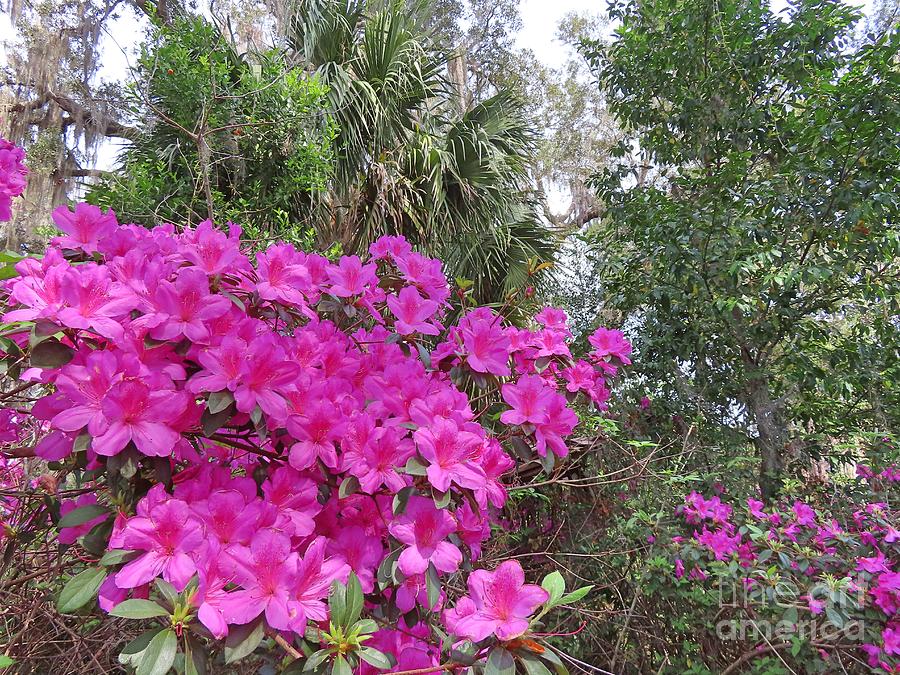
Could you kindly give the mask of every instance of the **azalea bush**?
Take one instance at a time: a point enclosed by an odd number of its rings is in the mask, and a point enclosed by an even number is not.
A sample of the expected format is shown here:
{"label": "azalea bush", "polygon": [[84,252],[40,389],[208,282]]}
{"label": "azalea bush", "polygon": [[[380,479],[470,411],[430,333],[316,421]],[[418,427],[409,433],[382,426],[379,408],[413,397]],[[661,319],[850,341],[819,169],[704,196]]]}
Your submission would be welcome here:
{"label": "azalea bush", "polygon": [[[558,572],[530,584],[516,559],[483,569],[480,557],[516,472],[532,462],[547,472],[568,455],[567,441],[579,423],[573,405],[605,408],[611,378],[629,361],[630,346],[618,330],[597,329],[587,359],[573,360],[565,313],[546,306],[525,328],[507,324],[503,311],[471,305],[464,281],[452,290],[438,260],[423,257],[400,237],[382,237],[371,246],[367,260],[351,255],[333,261],[279,242],[249,258],[236,225],[220,231],[209,220],[194,227],[119,225],[113,212],[80,203],[53,212],[60,232],[42,258],[23,258],[2,290],[1,364],[12,383],[3,398],[5,481],[11,492],[38,491],[42,499],[3,504],[3,534],[8,555],[50,528],[74,568],[57,598],[58,611],[88,618],[96,605],[113,616],[143,622],[147,629],[123,649],[118,660],[140,674],[217,672],[223,665],[266,652],[278,672],[369,673],[386,671],[565,672],[565,653],[543,640],[542,617],[585,596],[587,587],[568,593]],[[30,457],[47,463],[43,476],[24,478],[21,462]],[[458,319],[446,321],[453,301]]]}
{"label": "azalea bush", "polygon": [[869,672],[900,672],[900,534],[900,520],[885,499],[895,494],[900,474],[893,465],[876,472],[860,464],[857,485],[844,487],[843,503],[819,506],[797,498],[769,508],[753,497],[742,504],[731,502],[723,492],[707,497],[693,490],[677,510],[675,530],[682,531],[655,543],[666,552],[651,561],[651,568],[666,576],[654,585],[654,593],[681,594],[693,602],[696,620],[709,622],[703,628],[715,633],[718,639],[745,646],[752,657],[768,655],[770,664],[778,663],[781,652],[808,672],[834,672],[842,667],[856,669],[864,663]]}

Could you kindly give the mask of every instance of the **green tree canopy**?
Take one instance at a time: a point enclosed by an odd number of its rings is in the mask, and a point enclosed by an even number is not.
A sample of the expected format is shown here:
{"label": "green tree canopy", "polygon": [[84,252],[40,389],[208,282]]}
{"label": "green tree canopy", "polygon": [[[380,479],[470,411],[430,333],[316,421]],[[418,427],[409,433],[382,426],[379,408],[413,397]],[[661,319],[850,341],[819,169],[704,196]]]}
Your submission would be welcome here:
{"label": "green tree canopy", "polygon": [[635,360],[664,400],[676,401],[753,438],[760,452],[764,495],[774,494],[787,451],[799,444],[817,450],[808,431],[841,434],[850,430],[896,428],[900,400],[894,385],[897,365],[900,250],[898,179],[900,120],[900,34],[895,30],[858,45],[852,40],[859,13],[833,0],[800,0],[779,16],[763,1],[653,0],[612,3],[612,16],[622,23],[610,48],[586,46],[612,110],[629,134],[618,151],[623,165],[597,178],[607,208],[604,220],[591,231],[599,254],[598,271],[608,290],[609,305],[633,323],[639,357]]}

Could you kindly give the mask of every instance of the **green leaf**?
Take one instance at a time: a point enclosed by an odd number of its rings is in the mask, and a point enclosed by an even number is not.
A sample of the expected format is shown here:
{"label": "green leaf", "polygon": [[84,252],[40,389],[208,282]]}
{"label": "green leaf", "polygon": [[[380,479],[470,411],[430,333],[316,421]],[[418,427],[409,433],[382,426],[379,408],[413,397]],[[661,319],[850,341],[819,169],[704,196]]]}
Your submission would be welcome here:
{"label": "green leaf", "polygon": [[569,671],[560,658],[549,646],[540,656],[541,659],[553,665],[557,675],[568,675]]}
{"label": "green leaf", "polygon": [[53,339],[47,339],[36,346],[31,350],[30,357],[30,361],[32,366],[43,369],[53,369],[58,368],[68,363],[74,357],[74,351],[71,347],[64,345],[58,341]]}
{"label": "green leaf", "polygon": [[160,593],[170,605],[174,606],[179,601],[179,593],[172,584],[161,578],[154,579],[154,585]]}
{"label": "green leaf", "polygon": [[346,611],[344,617],[344,621],[340,624],[348,627],[359,619],[363,607],[364,597],[360,582],[356,574],[352,572],[348,576],[346,595]]}
{"label": "green leaf", "polygon": [[502,647],[495,647],[489,654],[484,669],[484,675],[515,675],[515,663],[512,654]]}
{"label": "green leaf", "polygon": [[153,601],[141,599],[129,599],[120,603],[109,612],[111,616],[133,619],[144,619],[165,616],[169,616],[170,612]]}
{"label": "green leaf", "polygon": [[825,612],[828,619],[836,628],[841,629],[843,628],[845,621],[844,615],[831,605],[825,607]]}
{"label": "green leaf", "polygon": [[177,638],[173,629],[164,629],[154,636],[146,648],[140,655],[140,660],[136,668],[136,675],[165,675],[171,668],[174,662],[177,651]]}
{"label": "green leaf", "polygon": [[107,571],[99,567],[94,567],[86,570],[73,577],[68,581],[60,594],[57,604],[57,608],[60,613],[68,613],[78,609],[96,597],[99,588],[107,575]]}
{"label": "green leaf", "polygon": [[549,593],[549,598],[546,604],[549,607],[553,607],[560,603],[556,602],[565,594],[565,580],[558,571],[554,571],[544,577],[541,583],[541,587]]}
{"label": "green leaf", "polygon": [[401,515],[405,510],[408,503],[409,499],[415,491],[415,487],[411,486],[402,489],[394,496],[392,504],[392,510],[395,515]]}
{"label": "green leaf", "polygon": [[103,554],[99,562],[100,565],[105,566],[113,566],[127,561],[139,555],[139,551],[124,550],[116,549],[114,550],[110,550]]}
{"label": "green leaf", "polygon": [[234,397],[229,390],[210,393],[208,399],[207,408],[212,415],[225,411],[234,401]]}
{"label": "green leaf", "polygon": [[336,625],[343,625],[347,610],[347,587],[339,582],[338,580],[334,580],[331,585],[328,603],[332,622]]}
{"label": "green leaf", "polygon": [[437,569],[433,563],[429,561],[426,577],[426,591],[427,595],[428,609],[432,610],[437,604],[440,598],[441,590],[441,584]]}
{"label": "green leaf", "polygon": [[303,672],[312,671],[316,669],[329,658],[330,654],[328,650],[323,649],[313,653],[306,660],[303,666]]}
{"label": "green leaf", "polygon": [[436,508],[441,509],[446,509],[450,503],[450,494],[449,490],[445,492],[440,491],[432,487],[432,497]]}
{"label": "green leaf", "polygon": [[359,479],[355,476],[350,475],[344,478],[341,482],[338,492],[339,499],[343,499],[357,492],[360,488],[360,484]]}
{"label": "green leaf", "polygon": [[546,455],[539,458],[542,467],[545,473],[549,475],[552,472],[555,465],[555,456],[552,451],[548,450]]}
{"label": "green leaf", "polygon": [[6,655],[0,654],[0,668],[5,668],[15,664],[15,660]]}
{"label": "green leaf", "polygon": [[416,347],[420,358],[426,369],[427,370],[431,370],[431,358],[430,354],[428,350],[424,345],[420,343],[416,343]]}
{"label": "green leaf", "polygon": [[541,661],[534,657],[520,654],[520,661],[525,668],[527,675],[551,675],[549,670]]}
{"label": "green leaf", "polygon": [[89,504],[74,509],[61,518],[58,524],[58,528],[74,527],[83,524],[100,516],[106,515],[110,515],[110,511],[105,507],[98,504]]}
{"label": "green leaf", "polygon": [[126,645],[118,655],[118,660],[120,664],[125,665],[129,664],[136,665],[140,662],[141,654],[148,646],[154,637],[165,630],[164,628],[158,628],[145,631]]}
{"label": "green leaf", "polygon": [[250,624],[230,627],[228,635],[225,640],[224,656],[227,665],[239,660],[252,653],[260,644],[264,636],[264,629],[262,620],[258,619]]}
{"label": "green leaf", "polygon": [[392,658],[385,654],[373,648],[366,647],[357,651],[357,653],[361,659],[374,667],[384,670],[388,670],[394,666],[395,664]]}
{"label": "green leaf", "polygon": [[370,634],[378,631],[379,627],[376,621],[372,619],[362,619],[353,624],[352,629],[357,631],[358,635]]}
{"label": "green leaf", "polygon": [[577,602],[582,599],[593,589],[593,585],[589,585],[584,587],[579,588],[572,592],[561,597],[558,602],[557,605],[571,604]]}
{"label": "green leaf", "polygon": [[410,475],[421,476],[427,475],[426,466],[421,463],[416,457],[411,457],[407,462],[404,468],[404,472]]}
{"label": "green leaf", "polygon": [[352,675],[352,670],[348,662],[344,656],[338,655],[334,663],[332,671],[332,675]]}
{"label": "green leaf", "polygon": [[231,419],[236,409],[230,406],[214,414],[208,410],[204,410],[201,416],[201,426],[205,435],[210,436],[225,425]]}
{"label": "green leaf", "polygon": [[207,671],[207,657],[202,645],[192,637],[188,635],[185,640],[184,653],[184,675],[206,675]]}

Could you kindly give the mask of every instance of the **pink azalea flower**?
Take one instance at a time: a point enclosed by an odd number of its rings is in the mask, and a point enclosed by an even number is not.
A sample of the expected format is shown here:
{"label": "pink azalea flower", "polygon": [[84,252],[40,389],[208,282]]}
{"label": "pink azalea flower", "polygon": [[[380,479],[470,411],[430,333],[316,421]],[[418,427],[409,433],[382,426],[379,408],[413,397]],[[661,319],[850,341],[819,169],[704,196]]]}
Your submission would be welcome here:
{"label": "pink azalea flower", "polygon": [[194,601],[197,607],[197,619],[219,640],[228,634],[228,625],[224,614],[223,601],[227,600],[228,594],[225,589],[230,580],[221,574],[219,569],[218,554],[217,550],[210,550],[205,557],[205,564],[198,566],[198,587],[197,592],[194,596]]}
{"label": "pink azalea flower", "polygon": [[378,260],[388,258],[396,259],[406,257],[412,252],[412,248],[405,238],[400,236],[383,235],[369,246],[369,252],[372,258]]}
{"label": "pink azalea flower", "polygon": [[499,317],[486,308],[480,308],[467,314],[459,323],[459,329],[466,354],[466,363],[475,372],[504,376],[510,375],[509,362],[510,341],[501,325]]}
{"label": "pink azalea flower", "polygon": [[288,305],[306,306],[307,302],[307,295],[314,296],[312,279],[303,254],[289,244],[272,245],[264,252],[257,254],[257,276],[259,280],[255,287],[262,299],[278,301]]}
{"label": "pink azalea flower", "polygon": [[494,439],[488,439],[482,451],[481,462],[481,467],[485,474],[486,480],[484,488],[476,492],[476,498],[481,508],[486,510],[488,502],[497,508],[502,508],[506,501],[507,497],[506,489],[500,480],[502,476],[515,466],[515,461],[504,452],[499,442]]}
{"label": "pink azalea flower", "polygon": [[591,355],[600,360],[606,360],[610,357],[616,357],[623,365],[629,365],[631,362],[629,357],[632,351],[632,347],[621,331],[613,329],[608,329],[601,327],[588,337],[589,343],[595,348]]}
{"label": "pink azalea flower", "polygon": [[395,263],[405,280],[421,289],[430,299],[443,304],[451,294],[439,260],[427,258],[415,252],[411,252],[395,258]]}
{"label": "pink azalea flower", "polygon": [[595,387],[595,383],[597,379],[597,371],[587,362],[583,360],[578,360],[570,367],[563,369],[562,374],[567,383],[566,390],[573,393],[579,391],[589,392]]}
{"label": "pink azalea flower", "polygon": [[407,286],[402,289],[398,296],[391,295],[387,296],[387,305],[396,318],[395,327],[399,335],[408,335],[416,333],[427,335],[438,335],[440,331],[437,327],[429,323],[429,319],[434,315],[438,308],[438,303],[432,300],[424,299],[415,287]]}
{"label": "pink azalea flower", "polygon": [[25,189],[28,170],[23,163],[25,154],[23,149],[0,136],[0,222],[8,221],[12,218],[11,209],[12,199],[21,195]]}
{"label": "pink azalea flower", "polygon": [[345,583],[351,568],[339,557],[325,557],[327,541],[324,537],[317,537],[309,546],[298,564],[297,585],[294,590],[298,611],[296,622],[297,627],[304,626],[307,620],[318,622],[325,621],[328,617],[328,605],[322,600],[328,596],[332,581],[337,580]]}
{"label": "pink azalea flower", "polygon": [[815,512],[812,508],[800,501],[795,501],[793,508],[797,523],[804,526],[811,527],[815,526],[815,520],[816,516]]}
{"label": "pink azalea flower", "polygon": [[865,571],[874,574],[891,571],[886,563],[885,555],[881,551],[877,551],[875,556],[869,557],[860,557],[857,562],[856,569],[858,571]]}
{"label": "pink azalea flower", "polygon": [[102,434],[106,429],[107,422],[102,410],[102,403],[110,388],[122,378],[122,374],[118,369],[118,363],[114,354],[106,351],[94,351],[87,356],[84,365],[68,364],[61,371],[56,382],[57,389],[66,397],[68,404],[53,416],[51,423],[53,427],[68,432],[77,432],[87,427],[89,434],[96,436]]}
{"label": "pink azalea flower", "polygon": [[349,526],[344,525],[328,546],[328,553],[347,564],[358,577],[362,590],[366,593],[370,593],[374,590],[375,582],[375,572],[384,555],[384,550],[380,538],[368,535],[362,527],[357,525]]}
{"label": "pink azalea flower", "polygon": [[329,291],[333,295],[340,298],[347,298],[363,294],[368,286],[377,286],[378,279],[375,273],[376,268],[374,264],[363,265],[358,256],[346,256],[341,258],[337,266],[332,266],[327,269],[327,273],[332,285]]}
{"label": "pink azalea flower", "polygon": [[900,573],[896,572],[884,572],[878,576],[874,586],[871,591],[876,603],[882,610],[886,614],[890,616],[897,614],[900,609]]}
{"label": "pink azalea flower", "polygon": [[767,514],[763,510],[765,505],[762,501],[750,498],[747,498],[747,504],[750,512],[753,517],[760,520],[767,520],[768,518]]}
{"label": "pink azalea flower", "polygon": [[410,438],[404,438],[401,430],[395,427],[380,427],[372,429],[365,443],[349,443],[347,438],[341,443],[344,448],[343,465],[346,471],[359,479],[361,491],[372,495],[383,485],[393,492],[403,489],[407,484],[407,479],[398,472],[415,453],[415,448]]}
{"label": "pink azalea flower", "polygon": [[241,254],[239,246],[240,238],[240,228],[231,224],[229,235],[215,228],[211,220],[206,220],[199,223],[195,231],[187,231],[182,235],[185,242],[183,249],[184,257],[210,276],[226,273],[246,272],[250,267],[245,257]]}
{"label": "pink azalea flower", "polygon": [[538,607],[549,599],[549,594],[538,586],[525,584],[524,573],[519,562],[510,560],[503,563],[494,571],[478,570],[471,573],[468,579],[470,605],[464,611],[475,610],[458,617],[451,629],[455,634],[478,642],[493,634],[500,640],[507,641],[524,634],[528,629],[530,616]]}
{"label": "pink azalea flower", "polygon": [[701,544],[707,546],[714,555],[717,560],[724,560],[728,559],[738,550],[740,543],[740,535],[736,535],[730,536],[725,530],[709,531],[704,527],[703,532],[699,534],[695,533],[694,538]]}
{"label": "pink azalea flower", "polygon": [[128,519],[121,536],[121,548],[146,551],[142,555],[127,564],[116,574],[115,581],[120,588],[133,588],[149,582],[161,575],[180,591],[184,589],[191,577],[196,571],[196,563],[192,557],[204,542],[204,536],[200,524],[194,519],[188,506],[180,500],[169,499],[150,508],[145,516],[139,515]]}
{"label": "pink azalea flower", "polygon": [[105,432],[93,438],[92,447],[97,454],[111,456],[119,454],[130,441],[145,455],[162,457],[170,455],[180,435],[163,421],[171,418],[179,412],[178,399],[171,390],[152,390],[144,381],[128,380],[113,385],[100,406],[108,424]]}
{"label": "pink azalea flower", "polygon": [[502,413],[500,422],[513,425],[521,425],[527,423],[536,424],[548,421],[548,410],[555,394],[552,390],[547,387],[542,378],[536,375],[527,375],[519,378],[515,384],[506,384],[501,387],[502,397],[513,409]]}
{"label": "pink azalea flower", "polygon": [[287,516],[293,528],[292,536],[303,537],[312,533],[315,527],[314,517],[323,509],[318,500],[318,487],[311,479],[303,476],[290,467],[284,466],[273,471],[269,479],[262,484],[263,494],[267,502],[277,507],[281,513]]}
{"label": "pink azalea flower", "polygon": [[883,650],[886,654],[895,655],[900,655],[900,625],[889,627],[884,629],[882,633],[883,646]]}
{"label": "pink azalea flower", "polygon": [[817,615],[821,614],[824,611],[826,604],[824,601],[815,599],[811,596],[807,597],[808,606],[812,614]]}
{"label": "pink azalea flower", "polygon": [[281,532],[267,527],[256,533],[249,547],[236,546],[230,555],[234,562],[234,578],[242,588],[229,594],[220,601],[221,610],[228,624],[247,624],[264,612],[268,625],[277,630],[292,630],[300,610],[292,598],[292,589],[296,586],[298,555],[292,550],[290,538]]}
{"label": "pink azalea flower", "polygon": [[63,248],[80,249],[89,254],[97,252],[99,242],[114,232],[118,225],[113,211],[109,210],[105,215],[99,207],[85,203],[78,203],[73,211],[62,205],[52,212],[52,218],[59,229],[63,231],[66,235],[53,238],[52,243]]}
{"label": "pink azalea flower", "polygon": [[426,471],[429,482],[440,491],[445,492],[450,489],[451,482],[463,487],[474,489],[484,488],[486,481],[485,472],[475,463],[484,441],[477,435],[460,429],[456,422],[446,419],[436,419],[430,427],[424,427],[414,431],[414,438],[420,454],[429,464]]}
{"label": "pink azalea flower", "polygon": [[289,458],[290,465],[299,471],[312,466],[319,458],[329,468],[336,469],[339,465],[336,449],[336,443],[343,435],[347,427],[347,422],[341,410],[330,401],[321,400],[304,409],[301,415],[290,415],[287,420],[287,429],[297,441],[291,447]]}
{"label": "pink azalea flower", "polygon": [[568,328],[568,318],[564,310],[555,308],[550,306],[547,306],[534,316],[535,320],[549,330],[562,334],[567,337],[571,337],[571,333]]}
{"label": "pink azalea flower", "polygon": [[295,381],[298,370],[296,364],[287,361],[284,350],[272,336],[264,335],[254,340],[249,346],[240,383],[234,391],[238,411],[251,414],[257,404],[268,415],[279,421],[287,417],[287,405],[283,395]]}
{"label": "pink azalea flower", "polygon": [[541,456],[545,456],[548,448],[560,457],[565,457],[568,453],[568,449],[563,439],[571,434],[578,422],[577,416],[566,404],[564,397],[551,391],[546,409],[547,420],[535,424],[536,451]]}
{"label": "pink azalea flower", "polygon": [[465,501],[455,514],[458,525],[457,533],[463,543],[469,547],[471,561],[476,561],[481,555],[481,544],[490,537],[490,523],[488,519],[473,509],[469,502]]}
{"label": "pink azalea flower", "polygon": [[66,305],[58,311],[56,318],[63,326],[79,329],[92,329],[102,336],[116,340],[121,339],[124,333],[120,320],[138,305],[137,299],[128,288],[111,280],[108,268],[89,264],[79,268],[79,272],[63,290],[63,295]]}
{"label": "pink azalea flower", "polygon": [[247,545],[260,525],[264,510],[261,502],[254,499],[248,503],[245,496],[235,489],[219,489],[210,493],[209,497],[194,506],[194,511],[204,524],[208,534],[213,536],[224,551],[229,551],[232,544]]}
{"label": "pink azalea flower", "polygon": [[188,389],[194,393],[207,392],[217,392],[226,390],[235,391],[240,385],[242,376],[244,375],[248,348],[247,342],[239,337],[232,335],[224,337],[219,345],[205,349],[199,353],[197,359],[204,368],[194,375],[188,384]]}
{"label": "pink azalea flower", "polygon": [[456,571],[462,560],[462,555],[458,548],[444,539],[456,530],[456,522],[452,515],[445,510],[438,510],[430,499],[414,495],[410,498],[405,511],[390,524],[389,531],[398,541],[406,546],[399,558],[399,566],[404,575],[420,574],[426,572],[431,562],[438,571],[449,573]]}
{"label": "pink azalea flower", "polygon": [[194,342],[205,343],[210,335],[207,322],[221,316],[231,308],[231,302],[225,297],[210,294],[208,277],[201,269],[186,267],[180,270],[174,283],[162,281],[157,288],[155,296],[155,311],[142,319],[151,329],[151,336],[158,340],[172,340],[183,336]]}

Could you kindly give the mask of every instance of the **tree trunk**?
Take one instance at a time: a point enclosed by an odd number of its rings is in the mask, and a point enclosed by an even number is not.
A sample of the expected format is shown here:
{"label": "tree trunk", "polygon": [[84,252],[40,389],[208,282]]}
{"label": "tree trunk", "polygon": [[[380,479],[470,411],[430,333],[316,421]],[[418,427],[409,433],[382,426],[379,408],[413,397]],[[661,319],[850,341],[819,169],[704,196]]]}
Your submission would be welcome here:
{"label": "tree trunk", "polygon": [[759,483],[763,500],[768,504],[774,500],[782,482],[783,457],[787,442],[787,433],[779,404],[772,400],[767,379],[763,376],[756,376],[747,383],[747,405],[756,423],[758,435],[755,442],[761,457]]}

